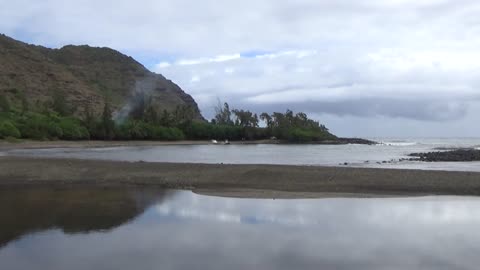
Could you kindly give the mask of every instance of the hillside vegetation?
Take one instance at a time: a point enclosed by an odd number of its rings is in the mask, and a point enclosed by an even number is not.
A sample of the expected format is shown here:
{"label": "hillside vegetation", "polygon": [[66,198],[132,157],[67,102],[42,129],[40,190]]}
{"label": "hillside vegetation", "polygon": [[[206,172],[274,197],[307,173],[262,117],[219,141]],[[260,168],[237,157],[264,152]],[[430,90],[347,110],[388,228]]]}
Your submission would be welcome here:
{"label": "hillside vegetation", "polygon": [[19,138],[45,140],[86,140],[90,139],[105,140],[204,140],[208,139],[227,140],[253,140],[274,138],[291,142],[333,141],[338,140],[326,127],[315,121],[310,119],[303,113],[294,113],[288,110],[284,113],[263,113],[259,115],[240,109],[231,109],[227,103],[218,106],[215,118],[208,122],[202,117],[195,101],[178,86],[161,75],[153,73],[132,58],[108,48],[96,48],[88,46],[66,46],[60,49],[52,49],[31,45],[0,35],[0,139],[15,139]]}
{"label": "hillside vegetation", "polygon": [[[306,114],[302,113],[295,114],[289,110],[285,113],[261,114],[260,117],[250,111],[230,109],[227,103],[218,109],[215,118],[210,122],[203,121],[196,119],[194,108],[187,106],[177,106],[173,112],[166,110],[160,113],[156,111],[151,103],[145,103],[131,112],[130,116],[122,121],[114,121],[112,108],[108,102],[104,105],[101,115],[97,116],[87,107],[81,118],[75,116],[63,97],[59,95],[54,98],[52,108],[46,108],[41,112],[30,111],[28,101],[23,99],[21,109],[12,107],[8,99],[4,96],[0,96],[0,139],[11,138],[19,138],[47,140],[61,139],[66,140],[86,140],[90,139],[107,140],[181,140],[185,139],[196,140],[218,139],[223,140],[254,140],[275,138],[291,142],[304,142],[336,140],[335,136],[330,133],[326,127],[313,120],[309,119]],[[260,127],[260,121],[264,121],[264,127]]]}
{"label": "hillside vegetation", "polygon": [[196,119],[203,120],[197,105],[191,96],[187,94],[178,86],[161,75],[153,73],[132,58],[110,48],[98,48],[87,46],[66,46],[60,49],[51,49],[39,46],[30,45],[10,38],[4,35],[0,35],[0,95],[8,98],[12,107],[19,108],[24,100],[28,100],[31,111],[40,112],[46,108],[50,108],[56,95],[61,95],[65,97],[65,102],[72,110],[72,115],[81,116],[87,106],[97,117],[102,113],[104,105],[108,100],[113,111],[117,111],[126,105],[134,106],[135,97],[139,95],[148,95],[155,109],[159,112],[165,110],[171,112],[175,110],[177,106],[188,106],[192,108]]}

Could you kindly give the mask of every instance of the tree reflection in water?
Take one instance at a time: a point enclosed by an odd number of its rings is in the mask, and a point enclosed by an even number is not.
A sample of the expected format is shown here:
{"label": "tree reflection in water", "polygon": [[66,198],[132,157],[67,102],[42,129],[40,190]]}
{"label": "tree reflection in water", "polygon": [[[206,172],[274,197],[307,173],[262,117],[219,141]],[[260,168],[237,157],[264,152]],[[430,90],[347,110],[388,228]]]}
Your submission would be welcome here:
{"label": "tree reflection in water", "polygon": [[170,192],[158,189],[147,189],[135,187],[125,188],[110,188],[70,187],[61,189],[41,188],[1,188],[0,193],[0,248],[12,241],[24,235],[44,230],[57,228],[62,230],[66,233],[85,233],[93,231],[104,231],[113,229],[134,219],[145,211],[149,206],[162,202]]}

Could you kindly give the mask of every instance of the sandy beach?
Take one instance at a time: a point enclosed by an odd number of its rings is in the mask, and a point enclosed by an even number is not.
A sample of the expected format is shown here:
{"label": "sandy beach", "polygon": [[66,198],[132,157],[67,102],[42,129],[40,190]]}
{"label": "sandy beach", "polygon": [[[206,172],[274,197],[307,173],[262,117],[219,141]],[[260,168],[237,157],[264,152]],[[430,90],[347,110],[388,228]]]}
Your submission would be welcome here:
{"label": "sandy beach", "polygon": [[147,185],[171,189],[184,189],[206,194],[245,197],[268,197],[275,193],[294,192],[305,197],[316,197],[331,194],[362,196],[413,195],[480,195],[480,173],[412,170],[303,166],[267,165],[240,165],[130,162],[66,159],[15,157],[5,156],[0,158],[0,186],[12,186],[23,187],[27,186],[62,187],[81,185],[110,186]]}

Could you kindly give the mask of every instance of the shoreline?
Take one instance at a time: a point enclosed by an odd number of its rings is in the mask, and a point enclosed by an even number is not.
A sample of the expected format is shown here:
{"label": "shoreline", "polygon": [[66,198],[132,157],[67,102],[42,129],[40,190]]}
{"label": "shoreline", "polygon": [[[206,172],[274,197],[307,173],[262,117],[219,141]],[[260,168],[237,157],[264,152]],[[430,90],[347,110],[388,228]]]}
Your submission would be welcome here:
{"label": "shoreline", "polygon": [[206,145],[211,144],[210,141],[139,141],[102,141],[98,140],[82,141],[45,141],[25,140],[21,140],[17,142],[9,142],[4,140],[0,140],[0,150],[32,149],[55,148],[95,148],[118,147],[133,146],[131,147],[140,146],[151,146],[174,145]]}
{"label": "shoreline", "polygon": [[[4,140],[0,140],[0,151],[22,149],[32,149],[55,148],[86,148],[121,147],[152,146],[179,145],[215,145],[209,140],[193,140],[171,141],[148,141],[150,140],[142,141],[106,141],[96,140],[74,141],[65,141],[61,140],[55,141],[19,140],[16,142],[11,142]],[[234,145],[250,145],[267,144],[290,145],[327,145],[350,144],[347,142],[359,142],[364,139],[348,138],[343,138],[337,142],[328,141],[322,142],[298,143],[290,143],[279,140],[256,140],[234,141],[229,141],[229,144]],[[217,145],[223,145],[221,142]]]}
{"label": "shoreline", "polygon": [[241,165],[131,162],[67,159],[0,156],[0,187],[42,187],[111,186],[119,187],[132,186],[148,186],[169,189],[189,190],[200,193],[246,197],[254,197],[263,194],[289,193],[309,194],[304,197],[310,197],[314,194],[324,196],[343,194],[349,196],[412,196],[435,195],[480,195],[480,173],[472,172],[431,171],[417,170],[306,166],[278,165]]}

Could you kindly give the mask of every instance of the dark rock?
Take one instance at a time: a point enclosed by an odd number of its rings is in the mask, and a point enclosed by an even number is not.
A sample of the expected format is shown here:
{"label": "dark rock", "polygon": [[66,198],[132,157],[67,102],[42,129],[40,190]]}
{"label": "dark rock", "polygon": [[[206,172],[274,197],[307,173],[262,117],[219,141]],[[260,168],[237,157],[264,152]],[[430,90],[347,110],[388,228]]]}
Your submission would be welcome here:
{"label": "dark rock", "polygon": [[437,162],[450,162],[473,161],[480,161],[480,150],[470,149],[456,149],[458,150],[447,151],[443,151],[423,153],[413,153],[408,156],[417,158],[410,158],[411,161]]}
{"label": "dark rock", "polygon": [[336,140],[340,143],[338,144],[358,144],[375,145],[379,143],[370,140],[359,138],[339,138]]}

